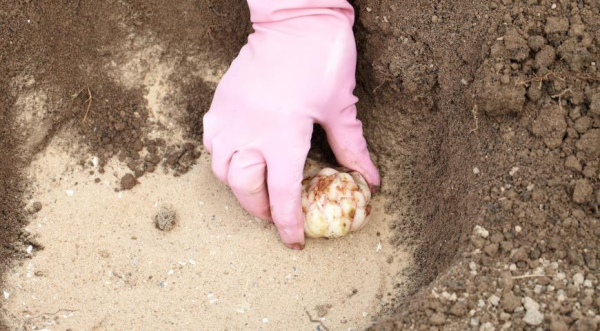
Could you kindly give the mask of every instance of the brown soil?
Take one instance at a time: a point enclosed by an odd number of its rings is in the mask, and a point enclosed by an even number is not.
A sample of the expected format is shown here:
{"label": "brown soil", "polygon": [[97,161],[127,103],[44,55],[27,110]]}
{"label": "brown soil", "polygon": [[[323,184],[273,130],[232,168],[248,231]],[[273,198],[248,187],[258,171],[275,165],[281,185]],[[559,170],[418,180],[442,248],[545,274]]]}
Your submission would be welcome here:
{"label": "brown soil", "polygon": [[[408,200],[392,199],[387,208],[392,211],[411,205],[404,222],[390,222],[399,235],[392,241],[413,244],[417,267],[411,274],[410,291],[397,298],[375,325],[374,329],[477,329],[542,327],[557,330],[596,330],[600,322],[598,293],[600,190],[600,77],[596,66],[600,65],[600,5],[595,1],[566,2],[531,1],[382,1],[354,0],[357,16],[355,28],[359,54],[357,91],[360,113],[370,145],[384,176],[382,193],[393,198],[402,190],[410,192]],[[1,229],[10,235],[1,237],[0,266],[4,267],[25,244],[19,230],[25,224],[21,194],[25,189],[18,170],[59,131],[72,130],[102,164],[115,154],[138,178],[161,165],[178,173],[187,171],[199,155],[195,147],[201,138],[201,116],[209,106],[215,84],[186,73],[197,69],[195,57],[208,53],[215,68],[229,64],[251,31],[244,1],[122,1],[36,2],[9,0],[0,11],[0,179]],[[174,119],[185,124],[184,138],[192,141],[194,145],[146,138],[153,125],[151,100],[144,100],[142,87],[115,85],[115,74],[127,85],[127,65],[145,66],[157,57],[172,64],[169,80],[185,92],[180,100],[171,100],[173,106],[188,110],[186,117]],[[18,118],[19,99],[45,100],[33,119]],[[331,160],[331,154],[323,147],[324,133],[315,134],[316,156]],[[126,50],[149,48],[146,58],[132,59]],[[157,44],[145,45],[130,35],[143,35]]]}
{"label": "brown soil", "polygon": [[[0,237],[0,271],[3,271],[9,267],[12,259],[19,259],[23,257],[23,249],[24,241],[22,236],[21,229],[26,223],[26,219],[22,213],[24,205],[21,196],[25,190],[21,181],[21,177],[17,170],[22,161],[17,156],[18,141],[13,138],[14,133],[11,125],[12,115],[9,111],[8,103],[12,100],[4,98],[0,100],[0,213],[0,232],[3,234]],[[0,94],[7,96],[7,91],[6,86],[1,86],[3,80],[0,84]],[[5,329],[0,323],[0,331]]]}

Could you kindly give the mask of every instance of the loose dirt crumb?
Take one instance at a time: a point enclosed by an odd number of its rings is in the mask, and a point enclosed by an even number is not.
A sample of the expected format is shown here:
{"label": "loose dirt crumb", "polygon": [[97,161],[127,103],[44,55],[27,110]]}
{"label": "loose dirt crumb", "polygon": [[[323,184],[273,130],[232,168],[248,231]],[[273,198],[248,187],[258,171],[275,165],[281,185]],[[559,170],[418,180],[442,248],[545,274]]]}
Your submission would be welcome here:
{"label": "loose dirt crumb", "polygon": [[30,214],[34,214],[38,212],[42,209],[42,205],[41,202],[37,201],[32,201],[26,208],[27,212]]}
{"label": "loose dirt crumb", "polygon": [[134,175],[129,173],[129,174],[124,175],[121,179],[120,183],[123,190],[129,190],[131,189],[139,183]]}
{"label": "loose dirt crumb", "polygon": [[325,317],[333,306],[330,304],[321,304],[323,305],[319,305],[315,306],[315,309],[319,318]]}
{"label": "loose dirt crumb", "polygon": [[167,232],[172,230],[176,226],[177,222],[177,216],[176,212],[168,208],[163,207],[158,211],[154,217],[154,220],[156,228],[162,231],[166,231]]}

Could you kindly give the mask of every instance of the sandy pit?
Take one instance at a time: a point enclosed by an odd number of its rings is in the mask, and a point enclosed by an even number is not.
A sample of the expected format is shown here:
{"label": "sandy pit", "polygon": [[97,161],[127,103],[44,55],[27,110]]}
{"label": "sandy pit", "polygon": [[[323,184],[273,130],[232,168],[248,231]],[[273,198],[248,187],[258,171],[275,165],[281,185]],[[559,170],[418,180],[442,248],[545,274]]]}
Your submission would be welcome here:
{"label": "sandy pit", "polygon": [[[127,170],[114,160],[104,167],[106,173],[92,175],[72,155],[77,146],[65,144],[58,136],[53,143],[33,161],[28,170],[32,186],[31,199],[41,203],[42,209],[35,214],[26,230],[32,234],[43,249],[28,248],[32,256],[8,272],[5,287],[5,319],[14,330],[139,330],[151,328],[163,330],[186,329],[222,330],[231,329],[272,330],[310,329],[355,330],[368,325],[388,299],[395,295],[394,284],[398,281],[397,274],[410,263],[409,254],[388,244],[390,233],[381,195],[375,197],[371,222],[361,231],[337,240],[309,239],[303,252],[288,250],[278,241],[275,225],[254,218],[241,209],[232,193],[212,175],[209,153],[203,153],[198,162],[187,174],[176,177],[160,170],[139,179],[140,183],[131,190],[117,192],[119,180]],[[160,208],[169,208],[177,213],[177,225],[167,233],[156,228],[153,219]]]}

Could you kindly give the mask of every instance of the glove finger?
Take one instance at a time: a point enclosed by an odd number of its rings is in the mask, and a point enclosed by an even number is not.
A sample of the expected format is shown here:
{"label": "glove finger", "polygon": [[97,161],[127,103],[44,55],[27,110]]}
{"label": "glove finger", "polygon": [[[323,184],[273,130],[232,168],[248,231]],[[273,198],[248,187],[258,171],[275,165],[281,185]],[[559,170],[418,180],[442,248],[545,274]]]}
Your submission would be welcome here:
{"label": "glove finger", "polygon": [[380,177],[377,169],[371,160],[366,141],[363,135],[362,122],[356,118],[356,106],[352,105],[344,110],[333,120],[321,124],[327,134],[328,141],[335,155],[338,162],[345,167],[360,172],[365,178],[365,179],[374,192],[380,185]]}
{"label": "glove finger", "polygon": [[212,141],[216,134],[218,130],[217,129],[216,119],[214,117],[214,111],[212,109],[203,116],[203,123],[202,121],[203,129],[203,144],[205,148],[208,152],[212,154],[213,147],[212,145]]}
{"label": "glove finger", "polygon": [[301,135],[301,138],[291,139],[285,139],[296,143],[285,149],[282,148],[267,155],[267,161],[268,189],[271,214],[279,232],[282,241],[288,248],[301,249],[304,247],[304,216],[302,210],[302,202],[301,198],[302,190],[303,169],[310,146],[310,140],[312,129],[312,123],[305,130],[307,134]]}
{"label": "glove finger", "polygon": [[211,140],[212,149],[212,168],[213,172],[218,179],[226,185],[228,185],[228,174],[232,157],[235,151],[229,149],[217,138]]}
{"label": "glove finger", "polygon": [[264,220],[271,220],[269,204],[269,198],[266,183],[266,164],[264,159],[260,153],[255,151],[238,151],[233,156],[229,167],[228,178],[228,183],[234,194],[244,209],[254,216]]}

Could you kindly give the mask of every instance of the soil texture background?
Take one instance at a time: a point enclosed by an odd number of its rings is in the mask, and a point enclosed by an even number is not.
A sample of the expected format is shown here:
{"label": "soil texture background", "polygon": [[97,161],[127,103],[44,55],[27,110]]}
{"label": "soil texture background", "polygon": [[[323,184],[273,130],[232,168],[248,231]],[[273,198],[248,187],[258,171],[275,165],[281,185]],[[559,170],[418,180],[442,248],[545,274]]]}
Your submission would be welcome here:
{"label": "soil texture background", "polygon": [[[382,194],[387,197],[386,211],[399,217],[386,224],[393,233],[389,245],[410,246],[415,265],[398,280],[396,297],[387,301],[381,314],[372,320],[372,329],[463,330],[540,329],[561,330],[599,330],[600,209],[600,3],[593,1],[504,0],[500,1],[391,1],[353,0],[356,11],[355,32],[359,56],[356,94],[369,145],[383,176]],[[93,176],[103,175],[114,159],[127,168],[128,175],[119,174],[117,190],[134,188],[156,171],[180,176],[190,172],[201,156],[202,114],[208,110],[215,84],[252,31],[247,7],[244,1],[143,1],[133,0],[60,2],[8,0],[0,6],[0,226],[0,266],[4,271],[29,260],[28,246],[43,249],[24,228],[39,210],[29,201],[29,183],[23,171],[59,134],[71,135],[79,148],[69,150]],[[321,131],[314,135],[313,159],[331,160]],[[86,155],[98,156],[92,163]]]}

